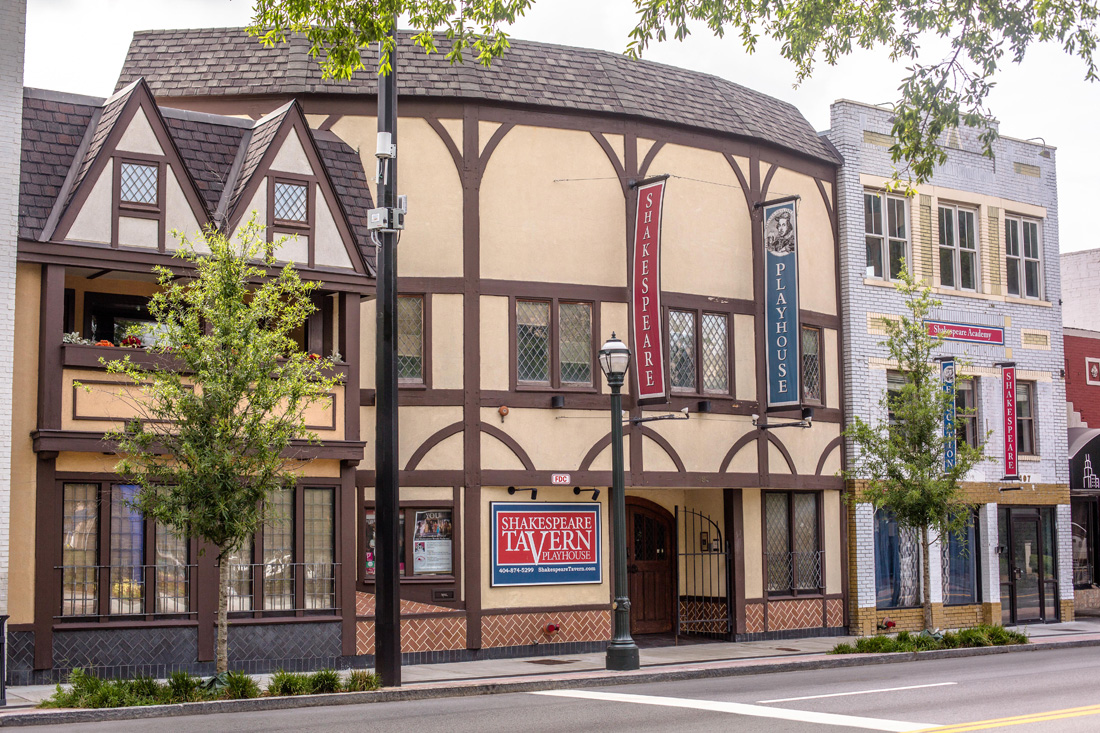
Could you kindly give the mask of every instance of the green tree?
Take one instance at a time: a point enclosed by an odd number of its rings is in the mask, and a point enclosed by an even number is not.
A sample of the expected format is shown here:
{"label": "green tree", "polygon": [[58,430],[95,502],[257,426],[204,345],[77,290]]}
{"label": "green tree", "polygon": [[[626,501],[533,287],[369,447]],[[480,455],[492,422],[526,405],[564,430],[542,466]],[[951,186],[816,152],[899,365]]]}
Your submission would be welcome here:
{"label": "green tree", "polygon": [[922,600],[925,628],[932,627],[930,567],[930,544],[951,534],[961,536],[974,507],[965,501],[961,481],[983,458],[980,450],[958,440],[954,468],[944,471],[944,456],[949,440],[943,433],[943,414],[955,398],[943,389],[939,366],[933,360],[933,354],[942,344],[942,337],[929,334],[923,320],[941,302],[933,298],[929,287],[903,270],[897,289],[904,297],[908,313],[885,321],[887,355],[906,377],[900,390],[884,394],[880,402],[881,415],[893,418],[868,421],[856,415],[844,435],[856,448],[856,457],[844,476],[863,488],[863,496],[877,508],[892,512],[899,526],[917,531],[922,553]]}
{"label": "green tree", "polygon": [[161,289],[148,304],[156,325],[136,329],[132,334],[155,338],[154,359],[133,360],[129,357],[107,362],[108,372],[126,377],[139,388],[131,402],[140,417],[106,437],[118,443],[118,473],[141,488],[132,505],[144,515],[184,537],[197,537],[216,547],[219,572],[216,668],[219,673],[228,670],[227,621],[231,554],[250,539],[264,519],[265,500],[276,490],[293,483],[303,464],[295,446],[318,441],[305,427],[305,411],[339,384],[330,360],[302,352],[293,336],[314,309],[310,296],[320,283],[302,281],[293,266],[275,267],[271,246],[264,241],[262,228],[250,223],[236,244],[211,228],[202,236],[207,253],[198,254],[192,244],[183,241],[177,254],[194,276],[182,279],[167,267],[156,268]]}
{"label": "green tree", "polygon": [[[1056,43],[1083,61],[1085,79],[1096,81],[1097,1],[964,0],[955,4],[922,0],[786,0],[632,0],[637,10],[637,25],[628,31],[627,55],[639,58],[653,41],[688,38],[693,26],[704,26],[717,37],[736,32],[748,52],[754,51],[761,35],[777,41],[783,57],[795,65],[797,82],[810,78],[819,59],[831,65],[857,48],[886,51],[892,60],[909,64],[895,105],[893,159],[911,182],[925,182],[947,157],[940,142],[944,133],[962,124],[979,129],[987,155],[996,136],[986,102],[1000,67],[1007,61],[1022,62],[1028,49],[1038,43]],[[289,33],[305,33],[326,76],[345,79],[364,67],[360,51],[371,43],[382,42],[379,72],[388,74],[391,43],[388,35],[395,17],[402,16],[415,33],[413,41],[427,52],[436,52],[439,35],[447,40],[447,58],[455,63],[471,50],[485,66],[504,54],[509,40],[505,29],[533,5],[534,0],[295,0],[254,0],[253,32],[267,45],[284,41]],[[938,38],[948,43],[944,58],[922,59],[921,49]]]}

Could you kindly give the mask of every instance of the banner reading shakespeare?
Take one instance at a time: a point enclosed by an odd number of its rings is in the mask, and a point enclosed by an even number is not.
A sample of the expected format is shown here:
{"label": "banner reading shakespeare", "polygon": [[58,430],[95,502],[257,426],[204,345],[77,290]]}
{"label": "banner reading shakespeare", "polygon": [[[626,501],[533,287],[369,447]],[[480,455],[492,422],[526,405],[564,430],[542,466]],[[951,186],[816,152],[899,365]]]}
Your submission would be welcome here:
{"label": "banner reading shakespeare", "polygon": [[1017,443],[1016,378],[1016,369],[1013,363],[1001,364],[1003,396],[1004,422],[1004,435],[1005,479],[1018,480]]}
{"label": "banner reading shakespeare", "polygon": [[661,319],[660,241],[664,186],[666,176],[654,182],[637,187],[637,209],[632,260],[633,281],[632,300],[632,339],[630,347],[634,352],[633,362],[636,368],[639,404],[668,401],[663,353]]}
{"label": "banner reading shakespeare", "polygon": [[764,243],[766,254],[766,310],[767,405],[769,409],[783,409],[800,406],[800,365],[796,201],[788,200],[771,204],[764,204]]}

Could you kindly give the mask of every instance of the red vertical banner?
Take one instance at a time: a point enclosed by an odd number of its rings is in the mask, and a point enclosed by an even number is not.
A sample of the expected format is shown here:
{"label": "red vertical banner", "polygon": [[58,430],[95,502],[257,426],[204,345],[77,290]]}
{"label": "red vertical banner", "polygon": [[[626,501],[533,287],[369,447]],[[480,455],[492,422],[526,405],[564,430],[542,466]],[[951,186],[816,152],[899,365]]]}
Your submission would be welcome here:
{"label": "red vertical banner", "polygon": [[666,180],[662,180],[637,186],[637,207],[632,257],[633,287],[631,295],[632,313],[632,338],[630,346],[634,353],[634,363],[637,376],[639,404],[667,401],[667,384],[663,354],[661,319],[660,243],[663,194]]}
{"label": "red vertical banner", "polygon": [[1001,364],[1003,394],[1005,475],[1005,479],[1016,479],[1018,475],[1017,440],[1016,381],[1016,369],[1013,363]]}

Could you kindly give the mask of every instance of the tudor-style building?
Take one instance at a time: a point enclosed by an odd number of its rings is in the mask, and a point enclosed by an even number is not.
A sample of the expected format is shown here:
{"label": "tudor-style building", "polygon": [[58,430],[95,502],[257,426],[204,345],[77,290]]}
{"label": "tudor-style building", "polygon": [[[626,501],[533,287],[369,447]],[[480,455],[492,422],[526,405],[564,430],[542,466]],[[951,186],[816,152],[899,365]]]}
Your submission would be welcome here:
{"label": "tudor-style building", "polygon": [[333,134],[311,129],[300,105],[289,99],[256,121],[159,107],[145,82],[135,79],[106,100],[28,89],[24,95],[16,294],[11,545],[9,672],[13,683],[48,680],[77,665],[115,674],[162,674],[178,668],[202,671],[212,668],[218,573],[213,549],[145,520],[126,503],[135,491],[114,473],[116,459],[102,435],[133,413],[99,359],[144,358],[143,350],[119,348],[127,325],[150,320],[146,302],[157,288],[153,265],[187,271],[174,256],[177,230],[194,242],[202,227],[212,226],[233,237],[252,218],[267,226],[268,237],[290,236],[275,257],[295,262],[303,278],[324,283],[315,296],[318,308],[301,333],[301,346],[315,353],[340,353],[344,383],[307,416],[322,445],[296,446],[306,463],[297,486],[276,496],[283,510],[234,558],[230,647],[232,657],[290,667],[309,657],[330,662],[354,654],[354,575],[339,569],[354,566],[346,540],[355,533],[355,470],[365,448],[359,431],[360,302],[374,293],[373,252],[364,223],[371,196],[357,153]]}
{"label": "tudor-style building", "polygon": [[[663,203],[660,322],[670,387],[667,403],[638,407],[636,373],[631,372],[625,404],[632,419],[686,410],[690,419],[626,424],[629,565],[634,632],[707,632],[736,639],[838,633],[847,625],[846,527],[840,481],[842,409],[835,151],[793,107],[722,79],[602,52],[517,41],[491,70],[412,52],[403,36],[399,65],[398,181],[410,207],[399,249],[400,326],[400,455],[404,536],[402,645],[407,660],[530,652],[601,650],[610,635],[610,577],[606,503],[611,479],[608,390],[594,356],[606,337],[631,333],[629,261],[634,235],[635,179],[668,174]],[[119,85],[144,77],[160,103],[204,112],[261,117],[295,97],[314,130],[335,135],[360,152],[369,171],[376,147],[375,76],[367,72],[342,83],[323,80],[303,38],[266,50],[239,29],[152,31],[135,35]],[[761,202],[797,197],[799,319],[790,328],[802,345],[803,380],[793,400],[816,409],[811,428],[759,429],[752,416],[766,414],[765,253]],[[503,581],[498,515],[505,505],[529,517],[553,503],[563,511],[601,509],[594,576],[584,583],[518,586]],[[356,614],[356,654],[373,653],[373,539],[374,306],[361,304],[361,426],[368,447],[357,470],[356,534],[342,549],[355,557]],[[801,415],[796,408],[761,420],[776,422]]]}
{"label": "tudor-style building", "polygon": [[[912,197],[890,190],[893,113],[890,109],[841,99],[832,105],[830,139],[844,157],[838,184],[841,231],[841,287],[844,310],[845,395],[847,415],[882,421],[881,397],[906,379],[885,349],[883,321],[907,312],[895,285],[903,264],[942,301],[925,324],[946,337],[938,355],[954,357],[967,380],[957,382],[956,405],[970,414],[957,421],[957,439],[981,448],[986,458],[964,478],[964,499],[977,507],[963,537],[943,538],[932,547],[930,574],[934,625],[948,629],[983,623],[1018,624],[1074,619],[1070,545],[1070,512],[1065,433],[1065,375],[1063,368],[1055,150],[1048,145],[999,136],[988,158],[974,129],[952,131],[944,138],[947,160]],[[899,629],[922,629],[920,551],[915,533],[900,529],[888,511],[875,509],[854,486],[849,508],[850,610],[852,633],[869,634],[885,631],[887,618]],[[1013,461],[1006,460],[1006,422],[1013,449]],[[1016,400],[1006,412],[1005,391]],[[1014,363],[1014,374],[1001,368]]]}

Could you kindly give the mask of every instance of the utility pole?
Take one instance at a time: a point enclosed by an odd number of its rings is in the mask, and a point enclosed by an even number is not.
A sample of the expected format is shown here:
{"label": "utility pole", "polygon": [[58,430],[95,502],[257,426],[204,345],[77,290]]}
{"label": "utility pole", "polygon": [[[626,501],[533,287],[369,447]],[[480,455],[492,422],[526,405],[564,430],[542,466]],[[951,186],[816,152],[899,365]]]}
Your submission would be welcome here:
{"label": "utility pole", "polygon": [[395,687],[401,684],[399,515],[397,328],[397,230],[403,226],[403,212],[398,212],[396,147],[397,139],[397,18],[394,17],[391,37],[394,41],[389,73],[380,77],[377,99],[378,140],[376,155],[378,160],[377,208],[371,211],[370,226],[380,238],[376,261],[377,276],[376,421],[376,481],[375,666],[384,687]]}

